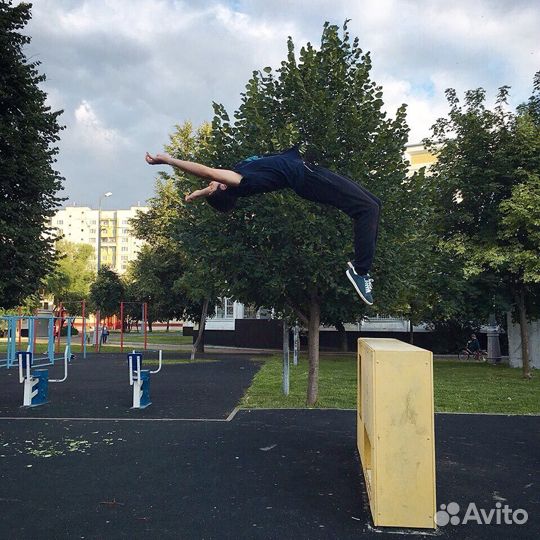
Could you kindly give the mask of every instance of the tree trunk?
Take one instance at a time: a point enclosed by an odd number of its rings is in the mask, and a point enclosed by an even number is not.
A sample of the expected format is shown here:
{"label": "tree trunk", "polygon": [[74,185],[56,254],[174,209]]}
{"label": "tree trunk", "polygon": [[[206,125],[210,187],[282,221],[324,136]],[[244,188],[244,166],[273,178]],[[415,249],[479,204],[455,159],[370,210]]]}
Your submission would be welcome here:
{"label": "tree trunk", "polygon": [[[209,300],[205,299],[203,303],[199,328],[198,334],[195,342],[193,345],[190,359],[193,361],[195,358],[197,352],[204,352],[204,344],[203,337],[207,315]],[[202,344],[202,348],[199,348],[201,345]]]}
{"label": "tree trunk", "polygon": [[409,320],[409,340],[410,344],[413,344],[414,342],[414,328],[412,320]]}
{"label": "tree trunk", "polygon": [[347,352],[348,350],[348,346],[347,335],[346,330],[343,323],[341,322],[336,325],[337,332],[338,330],[339,349],[343,352]]}
{"label": "tree trunk", "polygon": [[147,321],[148,328],[148,332],[152,332],[153,331],[152,326],[152,321],[150,320]]}
{"label": "tree trunk", "polygon": [[166,332],[169,332],[170,326],[170,320],[167,320],[166,328]]}
{"label": "tree trunk", "polygon": [[516,294],[516,300],[518,307],[520,328],[521,342],[522,362],[523,378],[529,379],[532,377],[530,368],[529,347],[529,340],[528,325],[525,301],[525,291],[522,285],[520,289]]}
{"label": "tree trunk", "polygon": [[310,407],[314,406],[318,398],[318,385],[319,363],[319,338],[320,316],[320,309],[319,300],[313,292],[310,295],[309,317],[308,330],[308,360],[309,364],[307,396],[307,405]]}

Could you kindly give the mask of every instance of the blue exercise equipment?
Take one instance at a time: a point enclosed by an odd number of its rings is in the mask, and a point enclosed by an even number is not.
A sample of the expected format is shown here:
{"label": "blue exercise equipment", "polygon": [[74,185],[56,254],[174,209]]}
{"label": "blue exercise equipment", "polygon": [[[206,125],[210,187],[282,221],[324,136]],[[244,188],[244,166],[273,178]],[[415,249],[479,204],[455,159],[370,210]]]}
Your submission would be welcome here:
{"label": "blue exercise equipment", "polygon": [[128,354],[129,379],[130,384],[133,388],[133,404],[132,408],[137,409],[147,408],[151,404],[150,397],[150,376],[159,372],[162,366],[162,351],[151,351],[147,350],[144,352],[157,352],[159,360],[158,369],[154,371],[142,369],[143,355],[141,351],[134,351]]}
{"label": "blue exercise equipment", "polygon": [[[8,316],[0,316],[0,321],[7,321],[7,353],[6,358],[0,359],[0,367],[11,368],[18,362],[17,351],[17,323],[21,324],[26,323],[28,331],[28,337],[27,352],[31,352],[35,363],[34,367],[44,367],[50,365],[54,365],[55,361],[62,360],[65,354],[59,355],[55,355],[55,322],[58,320],[62,322],[67,320],[66,349],[68,352],[68,359],[71,360],[71,348],[72,328],[75,318],[69,316],[59,317],[38,315],[34,316],[18,315],[12,315]],[[45,355],[39,358],[35,358],[35,343],[37,335],[37,326],[47,326],[47,351]]]}
{"label": "blue exercise equipment", "polygon": [[61,383],[68,379],[68,365],[69,359],[67,346],[64,355],[64,377],[61,379],[49,379],[48,375],[49,369],[33,369],[33,354],[29,351],[21,351],[17,352],[17,358],[19,369],[19,382],[24,384],[23,399],[23,407],[34,407],[48,403],[48,388],[49,382],[54,383]]}

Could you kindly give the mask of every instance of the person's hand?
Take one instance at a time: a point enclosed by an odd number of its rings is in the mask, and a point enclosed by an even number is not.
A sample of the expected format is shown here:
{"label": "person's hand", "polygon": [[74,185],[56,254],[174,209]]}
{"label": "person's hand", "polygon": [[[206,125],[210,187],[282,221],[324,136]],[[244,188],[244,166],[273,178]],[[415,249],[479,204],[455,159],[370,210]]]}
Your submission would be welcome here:
{"label": "person's hand", "polygon": [[206,197],[210,196],[218,190],[223,190],[227,189],[227,186],[216,181],[212,181],[207,187],[202,189],[198,190],[186,195],[185,200],[186,202],[190,202],[197,199],[202,197]]}
{"label": "person's hand", "polygon": [[167,164],[169,156],[166,154],[157,154],[156,156],[152,156],[150,153],[146,152],[146,154],[145,159],[148,164],[152,165],[163,164]]}

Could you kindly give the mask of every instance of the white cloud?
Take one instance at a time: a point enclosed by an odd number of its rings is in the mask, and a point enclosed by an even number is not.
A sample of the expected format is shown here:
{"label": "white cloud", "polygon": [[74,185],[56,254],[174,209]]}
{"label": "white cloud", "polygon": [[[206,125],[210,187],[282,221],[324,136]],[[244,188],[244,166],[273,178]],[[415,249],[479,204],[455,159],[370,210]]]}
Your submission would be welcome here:
{"label": "white cloud", "polygon": [[117,152],[122,149],[121,147],[128,144],[128,140],[120,134],[117,130],[106,127],[96,114],[91,105],[88,101],[83,100],[74,112],[75,122],[74,128],[75,132],[74,136],[79,138],[83,146],[82,150],[90,150],[96,153],[104,153],[109,154]]}
{"label": "white cloud", "polygon": [[[48,76],[44,88],[49,94],[49,104],[66,111],[59,121],[67,126],[62,133],[58,166],[66,178],[66,194],[83,203],[88,186],[114,188],[117,205],[128,205],[151,195],[155,170],[144,165],[144,150],[160,151],[174,125],[190,119],[196,125],[212,117],[211,101],[222,102],[231,113],[240,103],[240,95],[253,70],[269,65],[277,68],[286,55],[286,39],[291,34],[298,49],[309,40],[318,46],[324,20],[341,26],[349,18],[349,34],[359,37],[362,49],[372,51],[374,79],[383,85],[387,109],[392,115],[401,103],[407,102],[412,143],[427,135],[436,118],[448,112],[443,90],[453,86],[459,93],[482,85],[492,98],[498,86],[510,84],[514,106],[529,95],[534,72],[540,68],[540,48],[537,36],[540,25],[540,11],[535,0],[489,0],[444,2],[440,0],[294,0],[236,0],[232,1],[204,0],[197,2],[170,0],[42,0],[33,4],[33,17],[26,31],[33,39],[26,52],[42,61],[41,71]],[[122,167],[114,158],[111,149],[122,150]],[[90,155],[104,159],[86,159]]]}

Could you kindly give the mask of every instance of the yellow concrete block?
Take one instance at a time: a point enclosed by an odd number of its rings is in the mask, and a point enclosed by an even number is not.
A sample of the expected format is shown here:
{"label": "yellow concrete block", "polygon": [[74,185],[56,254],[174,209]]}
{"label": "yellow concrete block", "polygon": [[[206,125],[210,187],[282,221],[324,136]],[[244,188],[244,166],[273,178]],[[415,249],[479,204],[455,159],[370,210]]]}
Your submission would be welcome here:
{"label": "yellow concrete block", "polygon": [[394,339],[360,338],[358,342],[358,377],[357,442],[363,470],[374,524],[378,526],[413,528],[436,528],[434,517],[436,510],[433,381],[432,352],[428,351]]}

